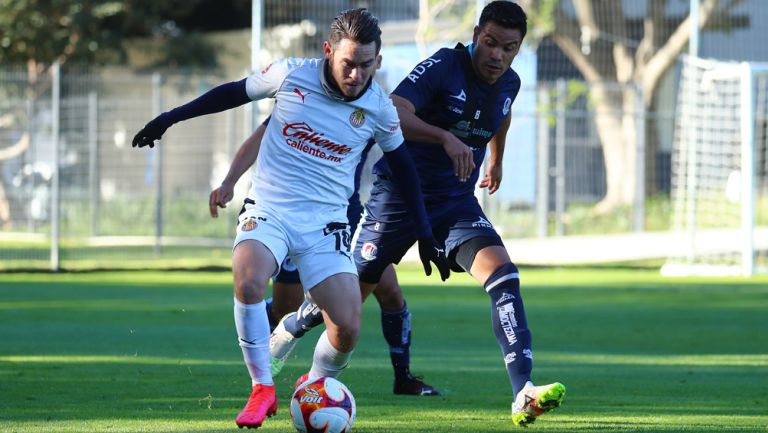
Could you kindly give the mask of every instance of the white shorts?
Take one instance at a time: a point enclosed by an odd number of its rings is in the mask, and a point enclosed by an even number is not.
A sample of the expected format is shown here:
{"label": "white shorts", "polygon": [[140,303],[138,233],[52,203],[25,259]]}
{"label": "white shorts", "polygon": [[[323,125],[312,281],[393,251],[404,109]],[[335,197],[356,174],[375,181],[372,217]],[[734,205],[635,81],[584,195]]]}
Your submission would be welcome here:
{"label": "white shorts", "polygon": [[259,241],[269,249],[278,265],[289,257],[298,270],[305,293],[330,276],[341,273],[350,273],[357,276],[356,266],[352,258],[350,227],[347,223],[346,210],[342,208],[339,212],[316,212],[312,217],[300,216],[261,207],[257,204],[245,204],[245,211],[239,217],[234,246],[245,240],[253,239]]}

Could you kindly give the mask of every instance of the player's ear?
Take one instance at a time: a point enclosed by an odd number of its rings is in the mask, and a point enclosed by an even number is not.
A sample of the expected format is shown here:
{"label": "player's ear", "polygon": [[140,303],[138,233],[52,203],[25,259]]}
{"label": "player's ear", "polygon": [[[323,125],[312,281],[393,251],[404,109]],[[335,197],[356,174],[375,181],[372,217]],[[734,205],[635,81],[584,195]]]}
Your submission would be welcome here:
{"label": "player's ear", "polygon": [[382,61],[382,57],[379,53],[376,58],[376,68],[377,70],[381,68]]}
{"label": "player's ear", "polygon": [[474,28],[472,42],[473,40],[473,44],[477,44],[478,37],[480,33],[480,27],[476,25]]}
{"label": "player's ear", "polygon": [[330,59],[330,55],[332,51],[332,47],[330,43],[328,41],[324,41],[323,46],[323,52],[326,59]]}

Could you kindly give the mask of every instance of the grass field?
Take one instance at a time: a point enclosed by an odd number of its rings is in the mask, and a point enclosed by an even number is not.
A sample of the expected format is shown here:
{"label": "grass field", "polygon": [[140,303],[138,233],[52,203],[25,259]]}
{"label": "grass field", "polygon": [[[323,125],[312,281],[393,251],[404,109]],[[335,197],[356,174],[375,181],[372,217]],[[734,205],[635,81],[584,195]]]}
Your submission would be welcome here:
{"label": "grass field", "polygon": [[[0,274],[0,432],[235,432],[234,418],[250,390],[234,331],[229,273],[125,272],[65,274]],[[738,279],[663,279],[654,271],[615,269],[523,269],[523,291],[534,339],[534,379],[541,383],[559,380],[569,387],[564,406],[536,422],[529,430],[553,432],[768,432],[768,278]],[[363,335],[350,367],[341,378],[353,390],[359,407],[354,432],[504,432],[516,430],[509,420],[511,394],[501,358],[490,328],[488,298],[466,275],[456,275],[445,286],[419,276],[414,268],[404,268],[400,273],[414,318],[413,369],[445,392],[442,398],[395,397],[391,392],[391,371],[374,300],[366,305]],[[281,409],[259,432],[293,432],[286,407],[294,379],[308,369],[312,348],[319,332],[314,330],[303,342],[277,382]]]}

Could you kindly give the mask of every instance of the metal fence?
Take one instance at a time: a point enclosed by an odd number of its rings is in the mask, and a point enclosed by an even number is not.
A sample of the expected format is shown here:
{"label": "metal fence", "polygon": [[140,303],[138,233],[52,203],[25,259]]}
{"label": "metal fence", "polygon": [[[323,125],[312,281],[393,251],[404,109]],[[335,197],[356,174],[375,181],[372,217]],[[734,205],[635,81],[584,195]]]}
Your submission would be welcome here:
{"label": "metal fence", "polygon": [[[247,189],[247,175],[238,184],[238,197],[218,221],[208,217],[207,195],[223,178],[236,149],[252,130],[251,113],[247,108],[202,117],[175,127],[154,149],[133,149],[130,142],[136,131],[156,113],[190,100],[222,80],[218,76],[108,73],[103,71],[56,75],[57,67],[40,79],[34,86],[45,90],[33,96],[19,90],[29,85],[26,74],[0,70],[0,86],[5,94],[7,124],[2,131],[4,148],[26,143],[18,155],[1,160],[3,204],[9,211],[3,217],[0,241],[3,267],[77,266],[129,266],[133,259],[155,258],[168,266],[186,266],[195,255],[204,263],[208,253],[214,254],[212,264],[224,264],[234,231],[235,213]],[[594,115],[583,102],[547,104],[539,102],[515,109],[514,114],[524,133],[540,132],[533,149],[524,149],[530,158],[520,160],[516,126],[512,128],[506,153],[509,168],[529,161],[525,183],[530,185],[529,199],[515,198],[514,193],[481,198],[489,215],[506,237],[558,235],[568,233],[568,208],[576,203],[587,206],[598,201],[605,193],[602,153],[592,125]],[[569,98],[564,81],[525,88],[522,93],[565,101]],[[506,173],[505,183],[515,184],[516,173],[511,170]],[[618,230],[632,230],[632,224]],[[364,184],[371,182],[367,174]]]}
{"label": "metal fence", "polygon": [[[127,68],[53,68],[35,78],[24,68],[0,66],[0,268],[67,268],[157,266],[228,266],[236,213],[247,189],[247,175],[238,184],[235,200],[218,220],[209,218],[207,206],[208,192],[222,180],[235,151],[269,110],[269,105],[253,104],[240,109],[199,118],[176,127],[152,150],[131,148],[130,141],[137,130],[154,115],[190,100],[219,83],[240,78],[249,67],[247,58],[208,74],[176,71],[136,73]],[[505,238],[540,237],[669,229],[670,157],[673,139],[677,67],[661,83],[664,101],[648,109],[641,103],[619,105],[615,113],[600,109],[592,92],[597,84],[584,82],[564,55],[554,53],[553,44],[545,40],[526,47],[512,66],[528,79],[513,107],[513,122],[507,142],[503,188],[492,197],[478,193],[488,216]],[[424,56],[440,46],[471,39],[472,25],[485,1],[457,0],[426,17],[416,1],[377,2],[292,0],[286,3],[265,1],[259,58],[263,64],[283,56],[317,56],[330,18],[346,7],[368,6],[382,19],[384,64],[398,66],[383,69],[377,77],[388,91]],[[606,172],[606,138],[596,125],[607,118],[635,124],[621,135],[622,144],[632,149],[633,160],[620,175],[631,177],[634,200],[605,212],[595,212],[595,206],[607,195],[610,173]],[[644,92],[637,84],[599,83],[604,98],[628,97],[641,102]],[[674,11],[670,26],[679,22],[688,11]],[[762,11],[760,3],[746,2]],[[566,0],[564,11],[573,9]],[[715,47],[710,37],[703,42]]]}

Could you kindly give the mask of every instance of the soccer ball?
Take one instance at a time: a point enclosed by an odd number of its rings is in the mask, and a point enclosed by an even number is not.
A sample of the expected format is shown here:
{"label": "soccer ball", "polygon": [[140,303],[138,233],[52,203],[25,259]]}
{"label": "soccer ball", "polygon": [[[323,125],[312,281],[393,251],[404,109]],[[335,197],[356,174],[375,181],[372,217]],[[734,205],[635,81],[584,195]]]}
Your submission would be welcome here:
{"label": "soccer ball", "polygon": [[290,413],[295,428],[302,433],[346,433],[350,431],[356,416],[356,406],[354,397],[346,386],[336,379],[328,377],[321,377],[306,381],[297,387],[291,399],[290,406]]}

